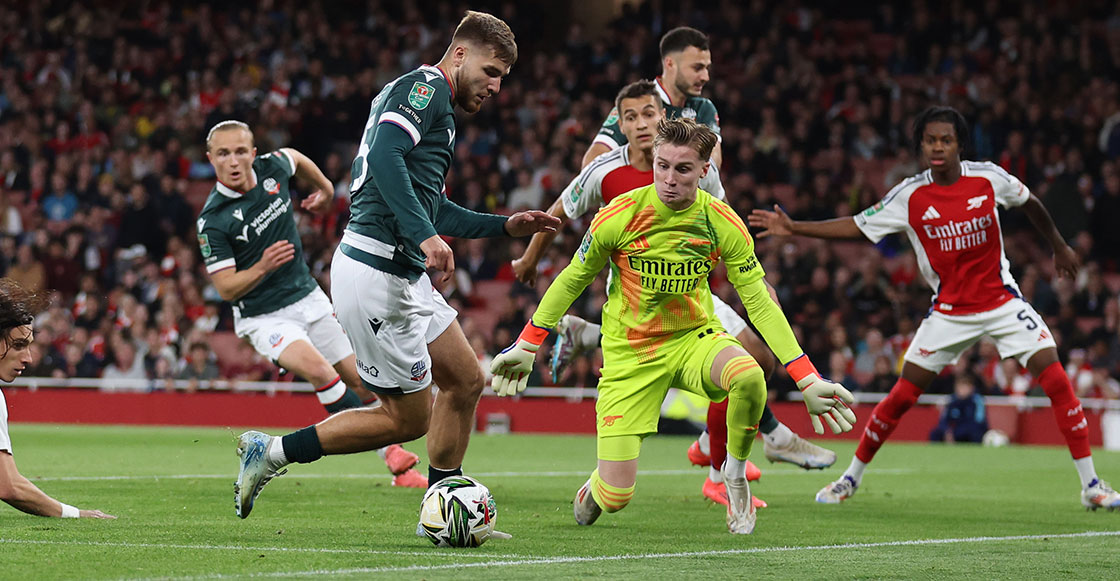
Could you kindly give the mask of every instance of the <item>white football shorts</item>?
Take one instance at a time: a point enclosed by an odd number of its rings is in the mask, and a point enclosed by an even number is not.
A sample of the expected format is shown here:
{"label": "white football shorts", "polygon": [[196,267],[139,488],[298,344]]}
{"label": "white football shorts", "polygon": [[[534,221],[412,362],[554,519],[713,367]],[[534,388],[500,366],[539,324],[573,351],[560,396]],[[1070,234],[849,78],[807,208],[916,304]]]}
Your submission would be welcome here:
{"label": "white football shorts", "polygon": [[318,350],[332,366],[354,353],[344,331],[335,316],[330,300],[319,287],[295,303],[272,312],[252,317],[240,317],[235,308],[234,327],[238,336],[249,340],[257,352],[274,362],[278,361],[281,353],[294,342],[302,340],[308,342]]}
{"label": "white football shorts", "polygon": [[331,285],[335,311],[354,348],[359,375],[367,388],[381,394],[406,394],[426,389],[432,382],[431,372],[432,361],[427,346],[451,326],[458,314],[432,285],[426,273],[415,282],[371,267],[336,250],[331,267]]}
{"label": "white football shorts", "polygon": [[724,302],[717,296],[713,292],[712,297],[715,315],[728,334],[737,338],[740,333],[748,326],[746,321],[729,305]]}
{"label": "white football shorts", "polygon": [[1056,346],[1050,330],[1042,318],[1030,304],[1020,298],[1013,299],[990,311],[964,315],[947,315],[933,310],[920,324],[914,338],[905,355],[904,359],[930,371],[939,372],[946,366],[957,362],[962,352],[986,335],[994,341],[1001,358],[1015,357],[1024,367],[1030,357],[1043,349]]}

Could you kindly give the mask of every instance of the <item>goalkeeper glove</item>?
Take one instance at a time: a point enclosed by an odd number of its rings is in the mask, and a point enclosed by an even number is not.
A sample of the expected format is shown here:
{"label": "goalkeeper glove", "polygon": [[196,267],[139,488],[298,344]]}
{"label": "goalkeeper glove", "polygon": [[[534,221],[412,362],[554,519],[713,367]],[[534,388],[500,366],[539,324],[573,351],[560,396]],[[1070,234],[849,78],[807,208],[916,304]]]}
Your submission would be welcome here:
{"label": "goalkeeper glove", "polygon": [[853,395],[840,384],[822,378],[806,355],[802,355],[785,365],[787,371],[801,391],[816,434],[824,434],[821,418],[827,423],[834,434],[851,431],[858,418],[848,405],[855,402]]}
{"label": "goalkeeper glove", "polygon": [[493,375],[491,386],[494,392],[499,396],[511,396],[524,391],[527,385],[529,375],[533,368],[536,354],[543,342],[548,336],[549,330],[534,325],[530,319],[515,342],[496,356],[492,361],[491,368]]}

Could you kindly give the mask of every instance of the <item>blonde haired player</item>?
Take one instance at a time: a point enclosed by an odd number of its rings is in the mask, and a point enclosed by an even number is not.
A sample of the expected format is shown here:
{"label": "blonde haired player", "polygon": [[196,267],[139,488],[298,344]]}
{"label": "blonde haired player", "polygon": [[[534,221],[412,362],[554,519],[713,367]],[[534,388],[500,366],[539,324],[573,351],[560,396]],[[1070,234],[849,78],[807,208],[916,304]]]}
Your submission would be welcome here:
{"label": "blonde haired player", "polygon": [[494,391],[509,396],[524,389],[539,346],[571,303],[608,263],[612,274],[603,315],[603,366],[597,405],[598,467],[577,493],[573,511],[578,524],[591,525],[603,511],[614,512],[623,509],[634,495],[641,440],[655,432],[660,408],[669,387],[674,386],[717,400],[728,399],[728,456],[721,473],[728,494],[727,527],[734,534],[750,534],[757,521],[745,470],[766,396],[763,374],[758,364],[715,318],[707,278],[716,263],[725,261],[729,278],[763,334],[802,389],[818,434],[823,432],[822,419],[837,433],[850,430],[856,418],[845,402],[853,402],[851,394],[840,385],[822,379],[798,345],[786,319],[768,293],[745,224],[729,207],[698,188],[699,179],[709,171],[708,159],[717,140],[714,132],[688,119],[661,120],[654,143],[653,184],[621,195],[597,214],[572,261],[551,284],[534,315],[514,344],[498,355],[492,363]]}

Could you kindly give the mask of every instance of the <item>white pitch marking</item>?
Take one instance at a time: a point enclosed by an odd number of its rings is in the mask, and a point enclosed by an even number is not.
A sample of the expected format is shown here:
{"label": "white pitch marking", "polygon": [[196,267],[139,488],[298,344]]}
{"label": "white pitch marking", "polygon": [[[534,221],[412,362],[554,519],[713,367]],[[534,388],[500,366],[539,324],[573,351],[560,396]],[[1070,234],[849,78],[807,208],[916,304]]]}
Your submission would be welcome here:
{"label": "white pitch marking", "polygon": [[[161,479],[176,480],[199,479],[236,479],[236,473],[228,474],[189,474],[77,476],[33,477],[28,479],[36,482],[97,481],[157,480]],[[543,472],[492,472],[468,473],[478,478],[507,478],[575,477],[586,478],[589,472],[585,471],[547,471]],[[308,474],[292,473],[286,480],[294,478],[317,479],[387,479],[389,474],[381,473],[357,474]],[[660,470],[640,470],[638,475],[651,476],[693,476],[705,474],[699,467],[692,469]],[[814,475],[823,474],[819,471],[808,471],[792,468],[765,468],[764,476]],[[866,473],[884,475],[912,474],[922,471],[910,468],[901,468],[895,469],[869,469]]]}
{"label": "white pitch marking", "polygon": [[587,557],[548,557],[536,559],[513,559],[440,565],[416,565],[397,567],[350,568],[279,572],[264,572],[248,574],[212,574],[200,576],[166,577],[155,579],[172,580],[219,579],[249,577],[294,577],[320,575],[346,575],[376,573],[424,571],[485,567],[504,567],[528,565],[584,563],[614,560],[638,560],[775,553],[806,551],[861,549],[891,547],[960,544],[1031,540],[1120,536],[1120,531],[1087,531],[1078,533],[1023,535],[996,537],[991,536],[939,539],[918,539],[914,540],[803,546],[763,547],[753,548],[688,552],[615,555]]}

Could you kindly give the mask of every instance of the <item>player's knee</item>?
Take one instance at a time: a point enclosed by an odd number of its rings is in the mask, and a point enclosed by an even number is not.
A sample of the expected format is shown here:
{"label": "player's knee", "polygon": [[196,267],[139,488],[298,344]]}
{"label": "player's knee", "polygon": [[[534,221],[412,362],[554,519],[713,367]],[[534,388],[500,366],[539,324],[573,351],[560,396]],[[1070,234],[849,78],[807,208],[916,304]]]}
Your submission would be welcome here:
{"label": "player's knee", "polygon": [[611,513],[619,511],[626,507],[633,497],[635,488],[633,484],[627,487],[614,486],[604,481],[596,471],[592,476],[592,483],[591,490],[593,498],[598,506],[606,512]]}
{"label": "player's knee", "polygon": [[439,382],[440,391],[450,392],[458,400],[472,405],[478,401],[485,385],[481,367],[476,365],[464,370],[449,380]]}
{"label": "player's knee", "polygon": [[766,396],[765,378],[762,368],[751,356],[740,356],[732,359],[728,362],[723,372],[724,386],[730,397],[753,400],[765,400]]}

